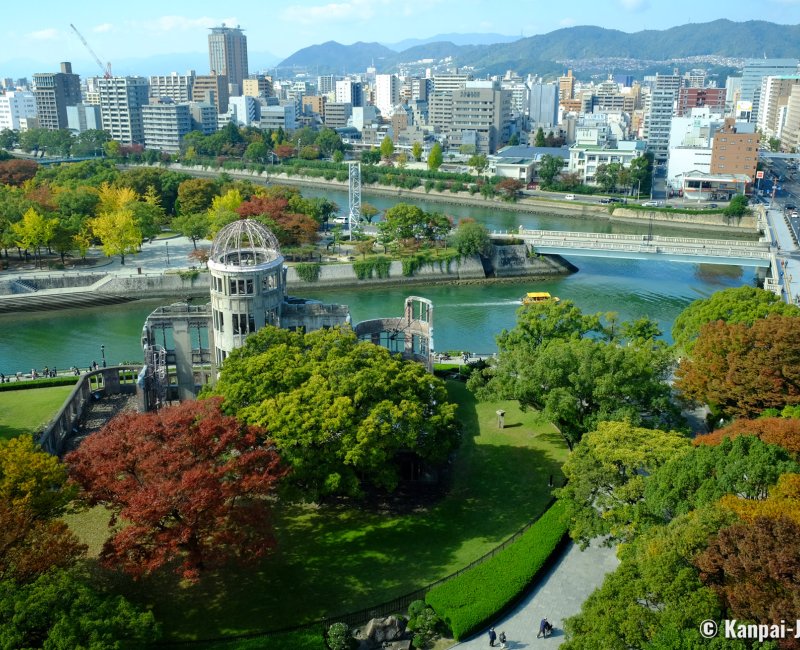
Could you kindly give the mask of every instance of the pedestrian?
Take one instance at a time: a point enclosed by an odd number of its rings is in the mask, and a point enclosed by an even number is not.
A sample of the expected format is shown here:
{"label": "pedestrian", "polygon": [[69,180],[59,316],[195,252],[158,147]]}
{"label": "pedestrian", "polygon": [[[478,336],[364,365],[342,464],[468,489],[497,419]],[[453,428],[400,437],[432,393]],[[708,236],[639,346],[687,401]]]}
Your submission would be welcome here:
{"label": "pedestrian", "polygon": [[498,641],[500,642],[500,647],[501,649],[505,649],[507,648],[506,641],[507,640],[504,631],[501,631],[501,632],[498,637]]}
{"label": "pedestrian", "polygon": [[552,630],[552,626],[549,622],[545,616],[540,622],[539,631],[537,634],[537,639],[542,637],[546,638]]}
{"label": "pedestrian", "polygon": [[491,627],[488,632],[489,639],[489,643],[490,647],[495,647],[495,642],[497,638],[497,636],[493,627]]}

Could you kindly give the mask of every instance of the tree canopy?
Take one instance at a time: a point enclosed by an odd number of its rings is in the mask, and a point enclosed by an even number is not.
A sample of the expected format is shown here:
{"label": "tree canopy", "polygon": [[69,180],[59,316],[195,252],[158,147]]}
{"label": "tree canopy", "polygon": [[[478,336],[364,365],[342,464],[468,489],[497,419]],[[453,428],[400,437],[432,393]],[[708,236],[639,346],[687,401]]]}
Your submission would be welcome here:
{"label": "tree canopy", "polygon": [[487,257],[492,249],[492,245],[488,229],[483,224],[476,222],[474,219],[466,218],[460,220],[458,225],[452,232],[450,238],[450,242],[453,247],[457,249],[460,255],[472,255],[479,254]]}
{"label": "tree canopy", "polygon": [[557,496],[567,504],[571,522],[570,535],[584,547],[596,536],[604,536],[607,544],[630,540],[636,523],[638,506],[644,494],[645,477],[670,460],[690,452],[690,441],[680,433],[634,427],[629,422],[600,422],[596,430],[585,434],[562,467],[568,483],[557,491]]}
{"label": "tree canopy", "polygon": [[[673,403],[667,380],[671,367],[671,355],[665,345],[651,338],[639,338],[641,332],[659,333],[657,327],[630,327],[624,323],[612,331],[603,326],[599,315],[585,315],[570,301],[557,302],[552,300],[524,306],[519,310],[517,325],[511,331],[503,331],[497,338],[499,352],[496,363],[485,372],[472,374],[468,383],[482,399],[494,398],[515,399],[523,406],[540,410],[543,416],[555,424],[571,447],[588,431],[593,430],[602,420],[628,420],[634,424],[646,424],[659,428],[674,428],[681,419]],[[627,340],[618,336],[636,332],[634,337]]]}
{"label": "tree canopy", "polygon": [[460,442],[454,408],[449,402],[443,382],[425,371],[420,364],[401,360],[382,347],[359,341],[350,329],[319,330],[305,334],[266,326],[246,339],[245,346],[233,352],[224,363],[214,393],[225,397],[226,408],[247,422],[267,427],[278,451],[293,470],[288,479],[303,498],[314,499],[333,494],[359,495],[369,486],[393,491],[400,479],[400,456],[409,453],[434,466],[443,463]]}
{"label": "tree canopy", "polygon": [[690,354],[701,329],[705,324],[720,320],[730,324],[738,323],[750,326],[758,319],[764,318],[771,313],[800,316],[800,308],[788,304],[772,292],[750,286],[743,286],[716,292],[709,297],[694,301],[680,313],[673,324],[672,337],[675,345],[682,353]]}
{"label": "tree canopy", "polygon": [[265,497],[271,494],[284,473],[276,453],[261,430],[221,413],[219,399],[186,402],[151,413],[119,415],[67,457],[71,476],[82,487],[82,500],[91,505],[100,504],[112,511],[111,527],[120,519],[127,525],[115,528],[103,548],[101,559],[105,565],[122,568],[134,576],[146,574],[170,562],[179,561],[178,571],[186,578],[195,579],[201,570],[233,558],[244,561],[260,557],[272,546],[270,508]]}

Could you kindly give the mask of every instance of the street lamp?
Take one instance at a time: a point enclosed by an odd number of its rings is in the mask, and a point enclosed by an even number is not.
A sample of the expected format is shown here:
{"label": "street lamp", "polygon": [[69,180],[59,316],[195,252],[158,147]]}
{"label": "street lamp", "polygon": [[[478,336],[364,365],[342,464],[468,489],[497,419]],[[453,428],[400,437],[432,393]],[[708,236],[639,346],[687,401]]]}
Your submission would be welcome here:
{"label": "street lamp", "polygon": [[169,242],[165,242],[166,250],[166,264],[168,265],[170,264],[169,251],[169,250],[168,246]]}
{"label": "street lamp", "polygon": [[105,345],[101,345],[102,366],[105,368],[106,366],[105,349]]}

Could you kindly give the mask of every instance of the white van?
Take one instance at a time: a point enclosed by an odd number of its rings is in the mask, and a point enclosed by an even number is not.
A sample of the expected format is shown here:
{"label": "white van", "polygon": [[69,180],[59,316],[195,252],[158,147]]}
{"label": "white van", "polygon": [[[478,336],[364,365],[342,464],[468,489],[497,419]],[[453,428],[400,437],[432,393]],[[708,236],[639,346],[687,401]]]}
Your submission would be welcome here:
{"label": "white van", "polygon": [[575,195],[573,194],[568,194],[563,198],[566,200],[575,200]]}

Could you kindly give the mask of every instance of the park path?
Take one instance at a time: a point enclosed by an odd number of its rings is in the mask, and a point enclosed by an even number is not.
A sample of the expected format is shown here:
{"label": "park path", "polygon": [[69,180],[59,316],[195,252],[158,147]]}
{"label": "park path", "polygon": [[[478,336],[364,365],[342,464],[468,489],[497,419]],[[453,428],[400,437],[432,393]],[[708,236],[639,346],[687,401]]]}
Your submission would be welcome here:
{"label": "park path", "polygon": [[[564,640],[562,620],[579,612],[582,604],[595,588],[601,585],[606,575],[618,567],[615,549],[593,544],[583,552],[578,546],[570,542],[557,562],[536,586],[514,610],[492,623],[497,633],[505,630],[508,650],[520,650],[524,648],[557,648]],[[488,626],[475,636],[452,647],[460,650],[485,650],[488,646]],[[546,639],[536,639],[539,622],[545,616],[555,627],[553,635]]]}

